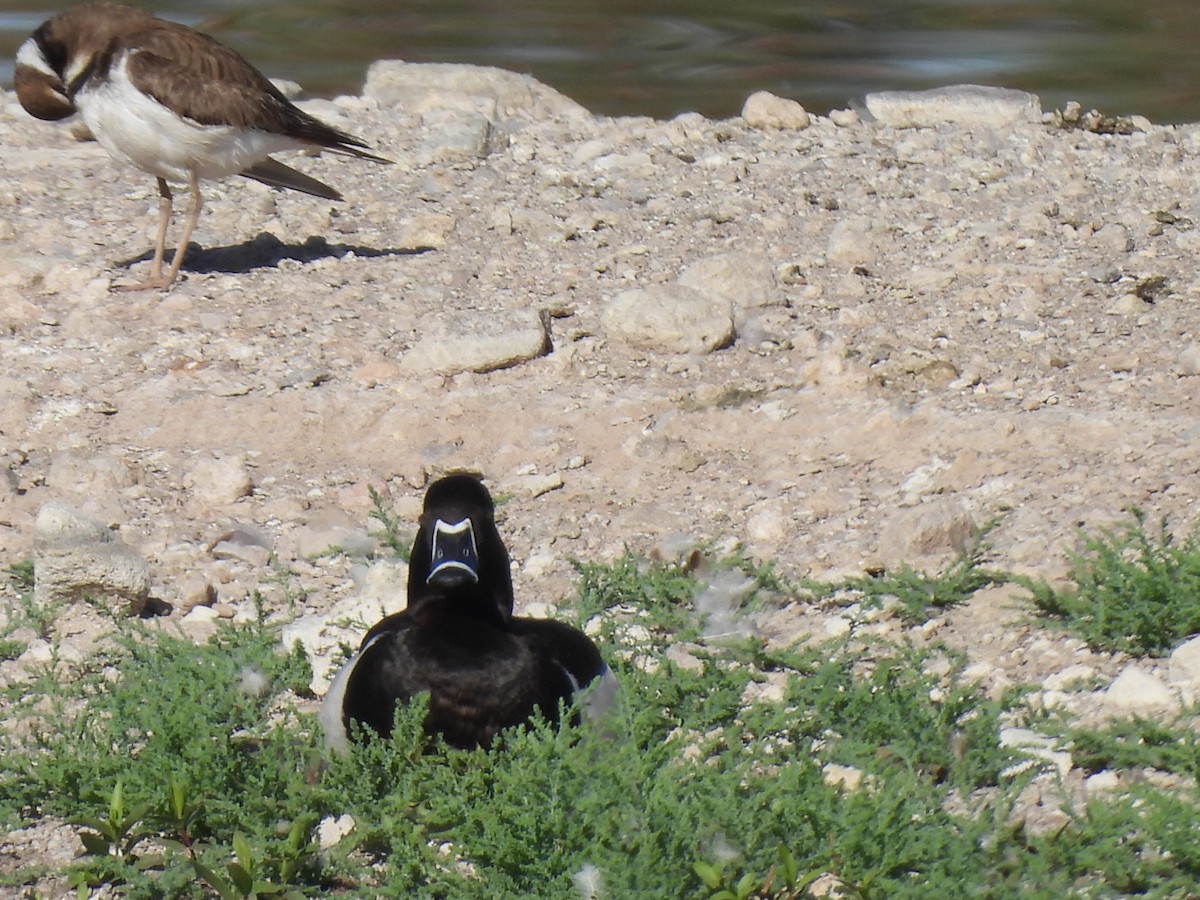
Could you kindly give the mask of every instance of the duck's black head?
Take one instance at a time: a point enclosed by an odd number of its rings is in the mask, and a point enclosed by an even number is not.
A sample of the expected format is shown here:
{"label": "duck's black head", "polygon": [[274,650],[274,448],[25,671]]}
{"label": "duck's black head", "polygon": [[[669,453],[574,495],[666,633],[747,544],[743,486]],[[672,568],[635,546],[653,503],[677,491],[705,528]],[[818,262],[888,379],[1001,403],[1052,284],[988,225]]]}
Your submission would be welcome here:
{"label": "duck's black head", "polygon": [[512,617],[513,591],[508,554],[494,522],[494,505],[490,494],[478,479],[469,475],[451,475],[435,482],[428,488],[410,560],[408,591],[408,610],[417,618],[438,602],[450,605],[457,614],[473,615],[501,624],[507,624]]}

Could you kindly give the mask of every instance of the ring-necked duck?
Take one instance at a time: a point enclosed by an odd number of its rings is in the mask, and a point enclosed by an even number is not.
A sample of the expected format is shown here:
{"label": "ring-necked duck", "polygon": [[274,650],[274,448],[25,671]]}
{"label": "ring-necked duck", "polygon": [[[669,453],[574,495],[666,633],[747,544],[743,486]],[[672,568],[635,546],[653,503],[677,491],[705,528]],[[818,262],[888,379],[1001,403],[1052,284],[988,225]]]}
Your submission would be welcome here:
{"label": "ring-necked duck", "polygon": [[471,475],[451,475],[436,482],[428,489],[410,560],[407,608],[380,621],[368,631],[359,649],[336,676],[321,708],[321,719],[331,748],[347,748],[349,723],[356,720],[384,737],[392,732],[396,705],[425,692],[429,695],[425,731],[443,735],[450,745],[467,748],[489,745],[500,729],[525,723],[538,711],[549,720],[557,720],[561,706],[587,687],[584,710],[597,713],[611,702],[617,683],[589,637],[560,621],[513,616],[513,591],[507,551],[495,525],[493,500],[484,486]]}

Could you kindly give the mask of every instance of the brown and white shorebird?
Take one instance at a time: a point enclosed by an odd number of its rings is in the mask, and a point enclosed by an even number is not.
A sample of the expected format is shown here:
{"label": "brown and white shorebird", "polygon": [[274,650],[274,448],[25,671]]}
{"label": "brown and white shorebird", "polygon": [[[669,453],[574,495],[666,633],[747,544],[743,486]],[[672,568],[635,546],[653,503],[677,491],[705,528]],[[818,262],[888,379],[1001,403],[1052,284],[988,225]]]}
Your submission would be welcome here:
{"label": "brown and white shorebird", "polygon": [[[198,182],[240,174],[279,188],[289,188],[333,201],[343,199],[336,190],[270,157],[272,153],[293,149],[320,148],[382,163],[390,162],[369,152],[365,141],[321,122],[293,105],[269,80],[238,53],[204,34],[130,6],[102,0],[69,9],[45,21],[17,50],[13,85],[25,111],[42,120],[61,120],[77,112],[100,144],[115,158],[156,176],[161,200],[157,240],[149,280],[122,289],[166,288],[175,280],[203,205]],[[188,185],[193,203],[168,272],[163,273],[165,239],[172,208],[171,181]]]}

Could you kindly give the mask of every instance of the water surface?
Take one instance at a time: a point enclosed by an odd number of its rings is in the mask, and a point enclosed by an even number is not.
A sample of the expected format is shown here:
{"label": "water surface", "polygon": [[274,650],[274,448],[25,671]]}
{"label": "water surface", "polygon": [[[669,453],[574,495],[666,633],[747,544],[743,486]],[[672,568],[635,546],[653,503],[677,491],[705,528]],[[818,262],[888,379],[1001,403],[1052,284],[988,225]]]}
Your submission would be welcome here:
{"label": "water surface", "polygon": [[[532,74],[601,114],[667,117],[691,109],[716,118],[737,114],[747,94],[762,88],[793,98],[817,113],[844,106],[873,90],[919,88],[971,81],[1036,91],[1049,109],[1072,99],[1110,113],[1140,113],[1160,122],[1200,121],[1200,9],[1194,0],[1042,0],[1038,3],[1003,0],[615,0],[592,4],[574,0],[266,0],[262,2],[162,0],[146,5],[165,16],[202,28],[239,50],[270,75],[298,80],[310,94],[358,93],[369,61],[382,58],[495,65]],[[39,0],[0,0],[0,82],[11,86],[12,56],[18,43],[51,12],[67,5]]]}

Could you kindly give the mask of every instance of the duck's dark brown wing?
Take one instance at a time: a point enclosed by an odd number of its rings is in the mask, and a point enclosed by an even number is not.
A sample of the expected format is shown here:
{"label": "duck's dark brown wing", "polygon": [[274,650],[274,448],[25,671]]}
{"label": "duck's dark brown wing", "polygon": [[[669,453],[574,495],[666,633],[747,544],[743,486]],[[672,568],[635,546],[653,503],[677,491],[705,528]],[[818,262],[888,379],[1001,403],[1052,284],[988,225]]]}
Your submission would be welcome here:
{"label": "duck's dark brown wing", "polygon": [[511,622],[513,632],[539,644],[539,655],[550,660],[569,677],[572,687],[572,695],[567,699],[578,704],[584,718],[595,721],[604,717],[616,704],[619,692],[619,684],[614,673],[608,667],[595,644],[583,633],[571,626],[554,620],[517,617]]}
{"label": "duck's dark brown wing", "polygon": [[579,690],[604,673],[606,667],[600,652],[590,638],[572,626],[554,620],[517,617],[512,622],[512,633],[537,643],[540,652],[568,673]]}

